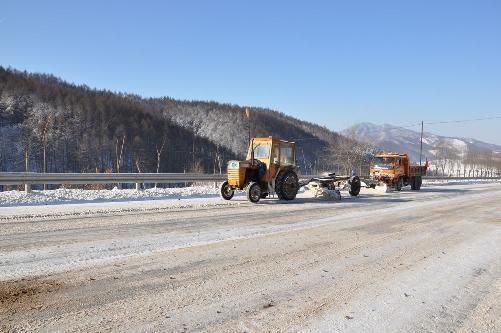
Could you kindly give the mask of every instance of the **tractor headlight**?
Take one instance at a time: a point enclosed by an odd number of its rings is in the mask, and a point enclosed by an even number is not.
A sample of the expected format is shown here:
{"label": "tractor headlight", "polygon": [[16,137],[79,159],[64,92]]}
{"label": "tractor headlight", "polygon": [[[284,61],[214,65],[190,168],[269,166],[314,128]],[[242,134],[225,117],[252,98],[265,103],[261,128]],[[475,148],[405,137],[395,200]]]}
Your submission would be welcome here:
{"label": "tractor headlight", "polygon": [[239,161],[233,160],[232,160],[228,162],[228,169],[238,169],[239,167]]}

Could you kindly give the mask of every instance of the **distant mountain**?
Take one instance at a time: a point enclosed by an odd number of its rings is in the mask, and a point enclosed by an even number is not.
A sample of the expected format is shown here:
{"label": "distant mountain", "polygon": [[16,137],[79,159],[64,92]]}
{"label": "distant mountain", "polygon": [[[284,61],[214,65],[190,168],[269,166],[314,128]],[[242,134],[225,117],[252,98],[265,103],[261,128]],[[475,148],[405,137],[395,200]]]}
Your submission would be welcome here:
{"label": "distant mountain", "polygon": [[[387,124],[379,125],[365,122],[356,124],[340,132],[343,134],[361,141],[369,142],[385,150],[404,152],[408,152],[410,157],[414,161],[419,161],[420,145],[420,132]],[[468,151],[473,151],[487,153],[501,154],[501,146],[483,142],[472,138],[448,137],[436,135],[425,131],[423,138],[423,160],[426,158],[433,160],[441,157],[441,153],[445,150],[460,159],[463,158]]]}

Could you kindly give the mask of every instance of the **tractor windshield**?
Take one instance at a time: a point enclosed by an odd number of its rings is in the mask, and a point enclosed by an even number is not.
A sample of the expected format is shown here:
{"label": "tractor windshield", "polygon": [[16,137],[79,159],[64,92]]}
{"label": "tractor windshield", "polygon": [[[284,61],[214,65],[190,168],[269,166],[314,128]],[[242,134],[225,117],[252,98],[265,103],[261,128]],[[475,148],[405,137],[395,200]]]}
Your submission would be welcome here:
{"label": "tractor windshield", "polygon": [[[266,159],[270,157],[271,144],[267,143],[256,143],[253,145],[254,153],[254,158],[259,159]],[[251,159],[252,153],[250,149],[248,153],[247,159]]]}
{"label": "tractor windshield", "polygon": [[395,158],[393,157],[376,157],[374,161],[374,165],[375,167],[384,168],[393,168],[394,166]]}
{"label": "tractor windshield", "polygon": [[280,163],[283,165],[293,165],[294,163],[294,156],[293,147],[290,145],[281,144],[280,149]]}

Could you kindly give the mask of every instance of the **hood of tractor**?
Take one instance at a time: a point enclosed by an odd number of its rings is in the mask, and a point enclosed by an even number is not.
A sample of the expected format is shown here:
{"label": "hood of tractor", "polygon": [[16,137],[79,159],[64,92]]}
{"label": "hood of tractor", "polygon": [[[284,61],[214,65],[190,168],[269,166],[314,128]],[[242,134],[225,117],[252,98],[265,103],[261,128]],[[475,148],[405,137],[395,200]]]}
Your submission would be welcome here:
{"label": "hood of tractor", "polygon": [[242,161],[233,160],[229,161],[227,166],[228,184],[231,186],[240,187],[244,185],[245,179],[245,174],[246,170],[250,165],[251,164],[247,161]]}

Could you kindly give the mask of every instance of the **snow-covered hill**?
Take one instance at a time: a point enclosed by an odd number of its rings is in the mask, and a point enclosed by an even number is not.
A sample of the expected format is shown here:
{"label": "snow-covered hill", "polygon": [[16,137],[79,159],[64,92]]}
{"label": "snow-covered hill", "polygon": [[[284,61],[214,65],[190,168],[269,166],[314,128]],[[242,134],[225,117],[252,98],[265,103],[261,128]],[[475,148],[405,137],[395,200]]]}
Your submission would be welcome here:
{"label": "snow-covered hill", "polygon": [[[380,125],[365,122],[356,124],[341,132],[341,133],[362,141],[370,142],[379,147],[386,150],[408,152],[412,161],[419,161],[420,143],[420,132],[409,129],[386,124]],[[449,154],[459,159],[463,159],[469,150],[478,152],[487,153],[493,152],[501,157],[501,146],[495,145],[470,138],[448,137],[436,135],[425,131],[423,138],[423,160],[426,158],[433,160],[442,158],[445,151]]]}

